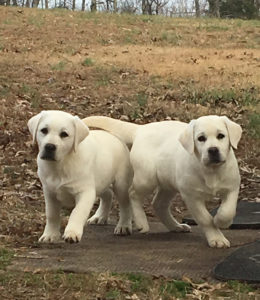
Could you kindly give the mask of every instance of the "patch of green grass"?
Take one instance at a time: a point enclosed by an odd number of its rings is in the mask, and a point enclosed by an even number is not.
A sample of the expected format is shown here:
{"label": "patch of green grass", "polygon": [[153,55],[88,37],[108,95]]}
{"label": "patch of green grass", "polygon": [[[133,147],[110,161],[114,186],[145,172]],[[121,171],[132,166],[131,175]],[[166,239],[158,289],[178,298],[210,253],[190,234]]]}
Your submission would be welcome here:
{"label": "patch of green grass", "polygon": [[0,270],[3,269],[4,269],[10,264],[13,257],[14,256],[14,252],[9,250],[5,248],[0,248]]}
{"label": "patch of green grass", "polygon": [[139,106],[140,107],[142,108],[146,106],[148,101],[148,96],[144,93],[138,93],[136,96],[136,100]]}
{"label": "patch of green grass", "polygon": [[190,284],[187,283],[182,281],[173,280],[165,283],[162,283],[161,288],[161,294],[163,299],[172,299],[172,296],[177,297],[185,297],[187,293],[191,290],[191,288]]}
{"label": "patch of green grass", "polygon": [[65,61],[62,61],[58,62],[58,63],[51,66],[51,69],[56,71],[60,71],[64,70],[66,66],[66,62]]}
{"label": "patch of green grass", "polygon": [[26,84],[23,84],[19,91],[19,94],[23,97],[30,101],[32,107],[34,108],[38,108],[40,104],[41,100],[41,96],[38,90],[37,89]]}
{"label": "patch of green grass", "polygon": [[0,86],[0,97],[4,97],[8,95],[10,92],[10,88],[6,86]]}
{"label": "patch of green grass", "polygon": [[87,58],[83,61],[82,65],[85,66],[89,66],[87,67],[92,66],[94,65],[94,61],[90,58]]}
{"label": "patch of green grass", "polygon": [[105,297],[106,300],[112,300],[117,299],[120,295],[120,291],[119,291],[116,289],[110,289],[110,290],[106,292]]}
{"label": "patch of green grass", "polygon": [[100,38],[98,41],[100,44],[104,46],[109,45],[109,40],[108,39]]}
{"label": "patch of green grass", "polygon": [[131,291],[135,293],[136,292],[140,292],[145,293],[149,290],[151,285],[152,285],[152,281],[151,278],[148,277],[141,274],[129,273],[130,274],[126,274],[126,278],[130,281],[131,281]]}
{"label": "patch of green grass", "polygon": [[113,80],[114,76],[118,74],[118,70],[116,67],[112,66],[113,67],[96,66],[95,71],[95,75],[96,87],[98,87],[107,86],[113,82]]}
{"label": "patch of green grass", "polygon": [[256,138],[260,138],[260,114],[258,113],[253,113],[248,116],[248,123],[247,127],[249,131],[250,135]]}
{"label": "patch of green grass", "polygon": [[29,16],[27,22],[28,20],[28,24],[36,26],[38,28],[42,27],[44,24],[44,20],[38,15],[36,16]]}
{"label": "patch of green grass", "polygon": [[181,86],[181,92],[179,96],[183,99],[191,103],[199,104],[204,105],[211,104],[216,106],[222,103],[233,103],[237,105],[246,106],[256,105],[259,101],[258,96],[259,92],[257,88],[232,89],[224,89],[226,88],[220,89],[216,88],[206,89],[198,88],[191,84],[187,83],[187,84]]}
{"label": "patch of green grass", "polygon": [[161,35],[160,39],[164,42],[166,42],[172,45],[178,46],[179,44],[180,46],[181,40],[181,35],[176,33],[177,32],[171,31],[164,31]]}
{"label": "patch of green grass", "polygon": [[65,52],[65,53],[72,56],[77,54],[78,52],[78,50],[73,47],[70,46],[66,47]]}
{"label": "patch of green grass", "polygon": [[228,281],[228,286],[236,292],[240,293],[245,294],[245,293],[254,292],[254,288],[251,286],[245,283],[241,283],[241,282],[234,280],[230,280],[232,281]]}
{"label": "patch of green grass", "polygon": [[228,26],[220,25],[216,25],[218,24],[214,25],[213,24],[211,25],[206,26],[205,30],[209,32],[220,31],[228,31],[229,29],[229,27]]}
{"label": "patch of green grass", "polygon": [[4,19],[3,22],[3,24],[8,25],[9,25],[13,24],[13,20],[11,19]]}
{"label": "patch of green grass", "polygon": [[126,32],[123,38],[124,45],[125,44],[134,44],[135,42],[134,38],[134,34],[131,32]]}

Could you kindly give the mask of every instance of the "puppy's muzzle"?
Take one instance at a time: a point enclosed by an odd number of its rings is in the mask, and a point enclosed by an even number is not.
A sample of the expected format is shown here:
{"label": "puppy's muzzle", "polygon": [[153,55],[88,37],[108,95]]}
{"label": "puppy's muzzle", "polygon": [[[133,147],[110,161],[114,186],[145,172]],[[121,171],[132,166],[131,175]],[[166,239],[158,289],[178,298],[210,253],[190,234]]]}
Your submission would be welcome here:
{"label": "puppy's muzzle", "polygon": [[56,161],[55,160],[56,146],[53,144],[49,143],[45,145],[44,148],[43,155],[42,153],[41,159],[48,160]]}
{"label": "puppy's muzzle", "polygon": [[220,153],[218,148],[216,147],[210,147],[208,150],[209,162],[212,164],[218,164],[222,162],[221,159]]}

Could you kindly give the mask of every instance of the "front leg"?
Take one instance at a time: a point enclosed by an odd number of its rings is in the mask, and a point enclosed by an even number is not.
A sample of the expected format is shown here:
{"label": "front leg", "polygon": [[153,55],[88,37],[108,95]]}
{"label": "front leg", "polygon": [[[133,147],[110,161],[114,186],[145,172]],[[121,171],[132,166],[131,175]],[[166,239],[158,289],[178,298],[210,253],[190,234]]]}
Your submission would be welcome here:
{"label": "front leg", "polygon": [[79,242],[81,240],[83,233],[84,226],[89,216],[91,210],[95,202],[96,197],[96,193],[94,189],[90,189],[88,190],[78,194],[75,199],[76,205],[71,214],[63,236],[64,240],[71,243],[75,242]]}
{"label": "front leg", "polygon": [[206,237],[209,246],[213,248],[226,248],[230,247],[230,243],[225,237],[221,231],[216,226],[213,221],[213,217],[211,215],[208,211],[205,205],[205,201],[201,199],[201,195],[196,195],[195,193],[192,195],[183,195],[182,193],[182,197],[186,204],[189,210],[193,217],[204,233]]}
{"label": "front leg", "polygon": [[214,218],[214,224],[219,228],[228,228],[232,223],[236,213],[237,202],[239,190],[238,188],[237,190],[227,193],[222,201],[220,206],[218,209],[217,213]]}
{"label": "front leg", "polygon": [[46,225],[44,231],[42,235],[39,239],[39,242],[48,243],[54,243],[59,241],[61,236],[60,231],[60,217],[61,203],[58,201],[53,193],[50,193],[46,187],[43,187],[44,194],[45,200],[46,222]]}

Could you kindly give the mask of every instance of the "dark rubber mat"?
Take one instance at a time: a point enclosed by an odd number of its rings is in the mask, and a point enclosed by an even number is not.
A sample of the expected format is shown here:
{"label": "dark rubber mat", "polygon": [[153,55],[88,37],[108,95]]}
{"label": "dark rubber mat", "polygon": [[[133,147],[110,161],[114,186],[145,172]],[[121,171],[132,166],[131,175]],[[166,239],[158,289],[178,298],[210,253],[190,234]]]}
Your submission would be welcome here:
{"label": "dark rubber mat", "polygon": [[[230,229],[246,229],[244,228],[259,229],[260,227],[260,203],[250,202],[245,201],[242,201],[238,202],[236,215],[233,221],[233,223],[230,227]],[[183,222],[188,224],[191,225],[196,225],[196,222],[190,217],[185,217],[187,218],[183,218]],[[217,213],[217,208],[210,211],[213,216]]]}
{"label": "dark rubber mat", "polygon": [[179,233],[167,232],[165,228],[162,224],[154,222],[150,222],[151,232],[147,234],[142,234],[135,232],[130,236],[113,236],[114,225],[108,225],[104,226],[92,225],[86,227],[82,241],[77,244],[68,244],[62,243],[54,245],[40,244],[36,247],[32,249],[27,249],[23,252],[19,253],[10,268],[23,271],[49,271],[62,270],[65,272],[76,272],[80,273],[93,272],[103,272],[108,271],[121,273],[136,272],[158,276],[163,276],[177,279],[181,279],[184,275],[196,280],[205,279],[216,280],[212,275],[212,270],[216,265],[235,250],[244,245],[260,239],[260,233],[256,230],[227,230],[223,231],[225,235],[231,242],[231,248],[225,249],[213,249],[208,246],[205,238],[198,227],[194,226],[191,233]]}
{"label": "dark rubber mat", "polygon": [[246,246],[241,247],[226,258],[220,263],[216,266],[213,272],[214,276],[218,279],[223,280],[236,280],[248,282],[255,282],[260,283],[260,240]]}

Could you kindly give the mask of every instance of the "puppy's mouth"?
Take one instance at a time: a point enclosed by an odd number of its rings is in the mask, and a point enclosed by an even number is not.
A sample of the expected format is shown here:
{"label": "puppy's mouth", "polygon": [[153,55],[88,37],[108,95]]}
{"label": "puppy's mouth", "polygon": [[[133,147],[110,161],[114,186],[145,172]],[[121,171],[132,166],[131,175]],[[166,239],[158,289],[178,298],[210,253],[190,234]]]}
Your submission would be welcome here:
{"label": "puppy's mouth", "polygon": [[43,153],[40,158],[43,160],[52,161],[56,161],[54,153],[53,154],[51,153]]}
{"label": "puppy's mouth", "polygon": [[222,165],[227,161],[223,160],[220,160],[218,157],[218,159],[216,158],[212,159],[212,158],[208,160],[205,162],[205,165],[208,167],[217,167]]}

